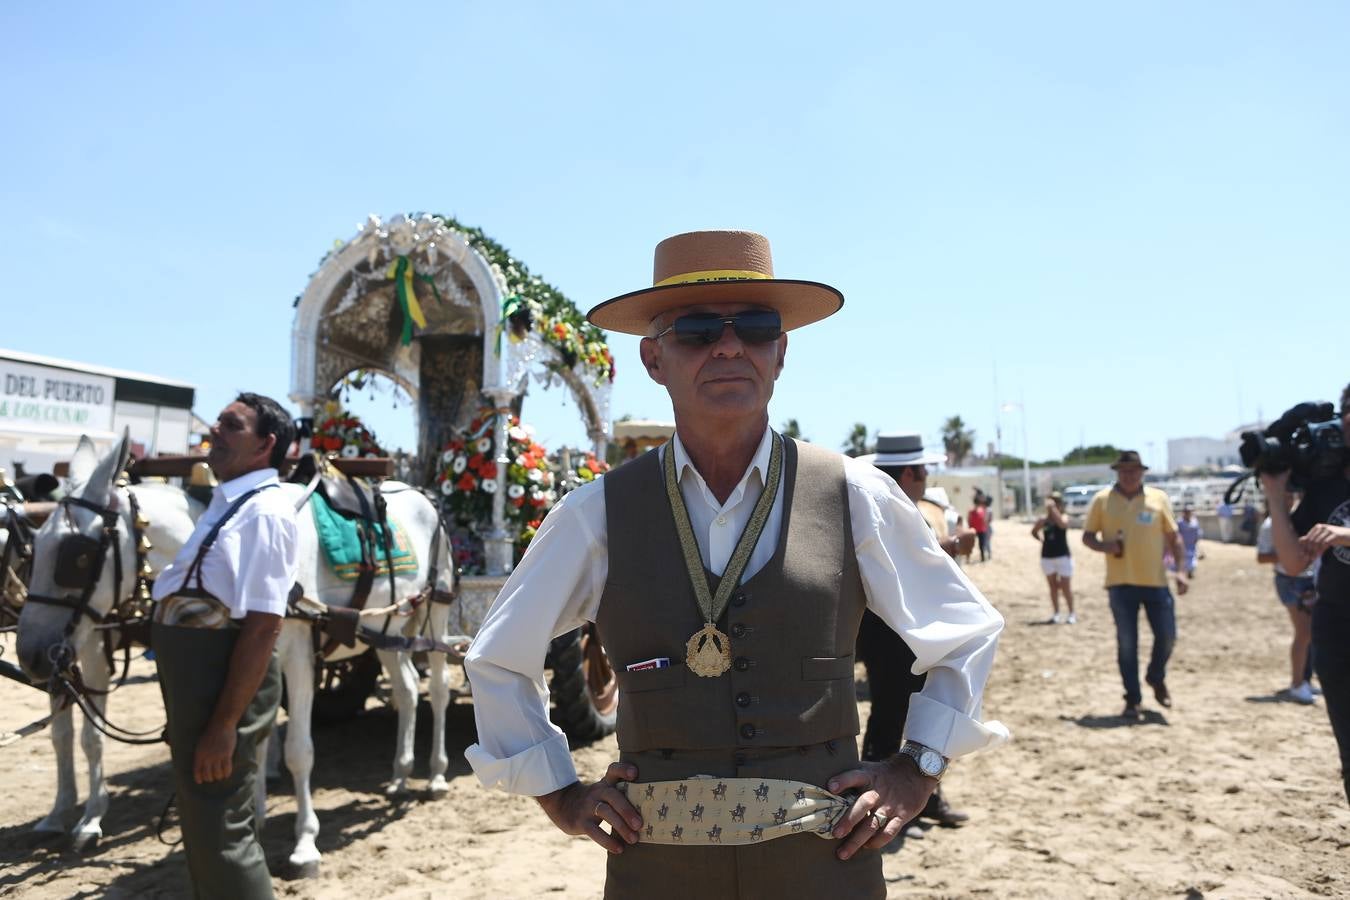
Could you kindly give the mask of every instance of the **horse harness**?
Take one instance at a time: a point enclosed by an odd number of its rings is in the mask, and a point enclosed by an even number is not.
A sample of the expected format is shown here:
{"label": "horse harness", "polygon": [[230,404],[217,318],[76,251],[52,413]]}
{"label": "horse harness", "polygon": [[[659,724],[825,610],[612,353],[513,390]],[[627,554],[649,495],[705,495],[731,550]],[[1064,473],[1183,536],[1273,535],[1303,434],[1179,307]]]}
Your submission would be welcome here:
{"label": "horse harness", "polygon": [[[70,506],[79,506],[99,515],[104,525],[97,540],[77,531],[62,538],[58,546],[54,580],[59,587],[78,590],[80,594],[42,595],[29,592],[25,601],[72,609],[72,617],[64,628],[61,641],[48,650],[54,670],[47,690],[53,694],[64,693],[64,703],[78,705],[95,728],[107,737],[129,744],[153,744],[163,741],[162,728],[136,732],[113,724],[92,700],[92,695],[109,695],[127,680],[132,642],[149,645],[149,618],[151,571],[146,555],[152,547],[144,531],[150,524],[142,515],[134,493],[128,492],[137,571],[131,592],[124,596],[121,591],[123,572],[117,508],[113,505],[100,505],[81,497],[66,497],[58,501],[58,509],[70,518]],[[85,616],[103,633],[104,654],[110,673],[116,670],[114,655],[118,648],[124,651],[123,671],[115,684],[105,691],[87,686],[73,657],[69,639]],[[114,559],[114,604],[106,614],[97,613],[90,604],[110,548]],[[45,726],[53,717],[49,716],[18,732],[21,737]],[[118,647],[112,645],[111,630],[119,630]]]}
{"label": "horse harness", "polygon": [[[152,547],[144,531],[150,524],[142,515],[134,493],[128,490],[135,554],[136,572],[131,591],[123,596],[122,585],[124,577],[117,509],[115,505],[101,505],[81,497],[66,497],[58,501],[58,508],[70,519],[70,506],[80,506],[102,518],[103,526],[97,539],[76,531],[63,537],[58,546],[53,578],[57,586],[79,592],[54,596],[27,593],[27,602],[63,607],[74,611],[63,632],[61,642],[52,648],[52,663],[62,671],[71,664],[69,639],[83,618],[88,617],[104,634],[104,651],[110,670],[114,669],[115,649],[129,651],[132,641],[148,644],[148,631],[151,572],[146,555]],[[114,565],[114,604],[107,613],[99,614],[90,605],[111,548]],[[123,632],[118,647],[113,647],[110,633],[113,628]]]}

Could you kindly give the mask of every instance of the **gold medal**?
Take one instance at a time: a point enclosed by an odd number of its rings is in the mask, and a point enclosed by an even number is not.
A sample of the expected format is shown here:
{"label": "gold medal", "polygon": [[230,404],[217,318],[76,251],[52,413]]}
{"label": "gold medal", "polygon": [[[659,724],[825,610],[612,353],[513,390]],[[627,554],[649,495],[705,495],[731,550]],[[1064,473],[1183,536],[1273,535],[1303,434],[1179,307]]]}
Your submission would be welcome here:
{"label": "gold medal", "polygon": [[732,592],[737,586],[766,523],[782,480],[783,458],[783,438],[773,433],[767,477],[759,498],[720,579],[715,597],[709,589],[700,552],[679,488],[674,459],[673,440],[664,450],[664,481],[682,552],[699,609],[706,624],[688,640],[686,648],[686,665],[691,672],[701,677],[717,677],[731,670],[730,639],[714,625],[725,611]]}
{"label": "gold medal", "polygon": [[704,677],[716,677],[728,671],[731,666],[730,639],[712,624],[708,623],[691,637],[687,643],[686,663],[689,670],[695,674]]}

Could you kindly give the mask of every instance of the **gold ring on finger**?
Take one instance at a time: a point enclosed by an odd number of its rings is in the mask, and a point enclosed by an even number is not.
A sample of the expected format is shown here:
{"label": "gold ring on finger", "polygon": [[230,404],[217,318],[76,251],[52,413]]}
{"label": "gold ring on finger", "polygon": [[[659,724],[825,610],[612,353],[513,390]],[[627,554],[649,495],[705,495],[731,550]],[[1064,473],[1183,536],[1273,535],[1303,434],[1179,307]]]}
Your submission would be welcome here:
{"label": "gold ring on finger", "polygon": [[600,807],[604,801],[597,801],[593,810],[593,815],[598,818],[601,818]]}

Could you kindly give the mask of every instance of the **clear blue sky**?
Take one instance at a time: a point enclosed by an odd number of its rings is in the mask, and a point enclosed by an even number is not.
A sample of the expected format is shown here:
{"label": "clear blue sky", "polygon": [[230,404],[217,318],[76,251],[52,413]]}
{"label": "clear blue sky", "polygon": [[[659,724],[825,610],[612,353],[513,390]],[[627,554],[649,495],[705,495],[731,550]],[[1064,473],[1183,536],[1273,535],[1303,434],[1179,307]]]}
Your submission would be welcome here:
{"label": "clear blue sky", "polygon": [[[1338,3],[961,4],[680,3],[668,4],[349,3],[6,4],[0,14],[0,81],[5,127],[0,149],[0,307],[6,327],[0,346],[160,374],[198,384],[198,411],[209,419],[239,389],[288,394],[292,302],[334,238],[350,238],[368,212],[441,211],[483,228],[583,307],[650,283],[652,246],[665,235],[703,227],[748,227],[771,237],[778,274],[833,282],[848,298],[841,315],[793,335],[770,417],[799,419],[809,438],[837,446],[857,420],[876,428],[916,427],[935,439],[944,417],[959,413],[988,442],[999,402],[1025,402],[1032,457],[1058,456],[1079,442],[1132,445],[1162,460],[1167,437],[1213,435],[1306,398],[1333,399],[1349,378],[1350,282],[1350,5]],[[640,371],[636,339],[616,336],[615,416],[668,417],[668,400]],[[550,446],[584,441],[574,407],[562,391],[534,392],[524,408]],[[390,444],[412,428],[381,403],[365,411]],[[1021,452],[1020,420],[1004,413],[1004,448]]]}

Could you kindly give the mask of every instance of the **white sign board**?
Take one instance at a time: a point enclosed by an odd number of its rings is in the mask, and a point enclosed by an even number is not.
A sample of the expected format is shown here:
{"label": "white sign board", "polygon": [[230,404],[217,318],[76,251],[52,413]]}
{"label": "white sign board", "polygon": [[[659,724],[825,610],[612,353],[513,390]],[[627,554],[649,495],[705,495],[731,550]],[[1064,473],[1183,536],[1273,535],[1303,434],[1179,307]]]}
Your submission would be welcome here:
{"label": "white sign board", "polygon": [[113,422],[115,380],[107,376],[31,364],[0,358],[0,429],[75,433],[112,430]]}

